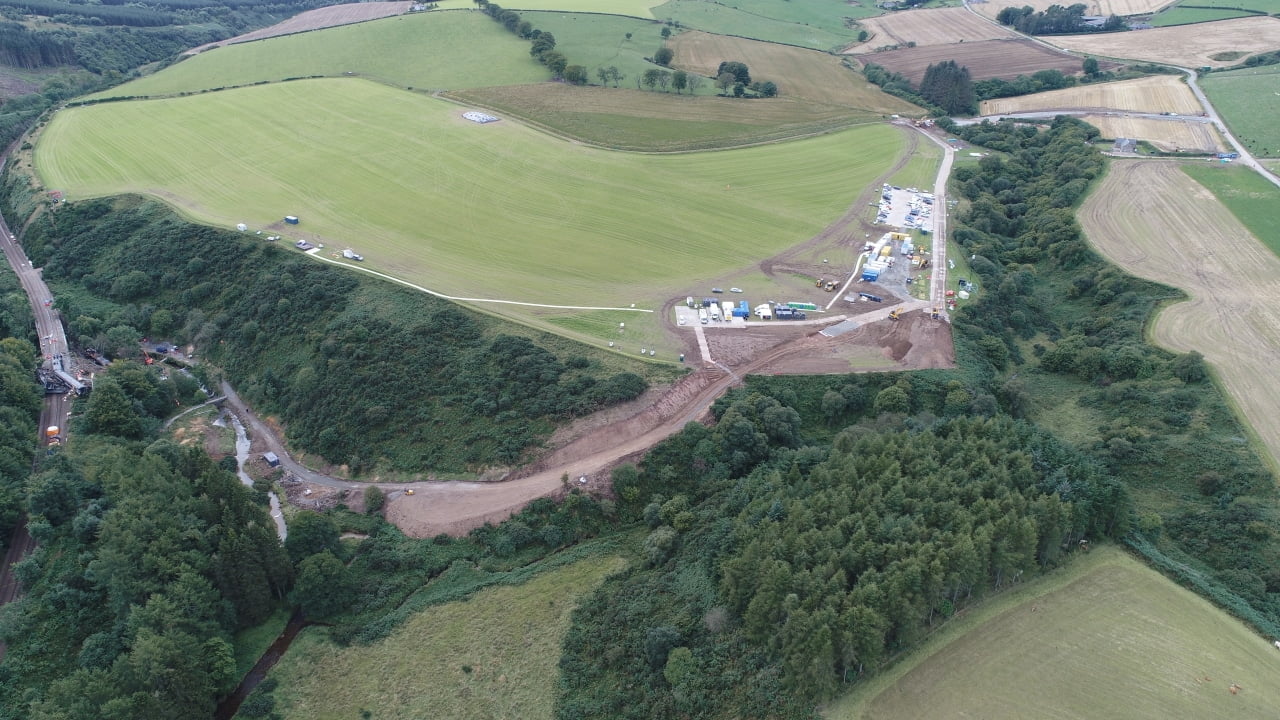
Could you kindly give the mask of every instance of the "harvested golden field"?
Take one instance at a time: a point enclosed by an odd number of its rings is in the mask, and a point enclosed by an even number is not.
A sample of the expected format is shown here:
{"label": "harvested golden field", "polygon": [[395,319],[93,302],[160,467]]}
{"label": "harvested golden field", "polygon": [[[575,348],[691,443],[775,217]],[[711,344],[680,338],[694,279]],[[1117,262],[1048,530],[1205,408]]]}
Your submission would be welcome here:
{"label": "harvested golden field", "polygon": [[867,42],[849,46],[843,52],[867,52],[875,48],[914,42],[919,46],[935,45],[1019,37],[1013,31],[986,21],[961,7],[933,9],[901,11],[859,21],[871,34]]}
{"label": "harvested golden field", "polygon": [[705,76],[713,76],[722,60],[731,59],[743,62],[750,68],[753,81],[771,81],[778,85],[780,97],[801,99],[824,104],[861,109],[881,113],[911,112],[917,108],[882,92],[859,73],[843,65],[840,58],[818,51],[742,38],[692,31],[680,33],[668,45],[674,50],[673,66]]}
{"label": "harvested golden field", "polygon": [[[1174,0],[1080,0],[1081,4],[1086,4],[1086,15],[1136,15],[1149,13],[1171,4]],[[1075,2],[1065,3],[1061,0],[988,0],[987,2],[971,3],[970,7],[984,15],[993,19],[1006,7],[1019,7],[1030,6],[1038,11],[1042,11],[1053,5],[1077,4]]]}
{"label": "harvested golden field", "polygon": [[[1013,79],[1019,75],[1030,75],[1040,70],[1057,69],[1068,75],[1081,72],[1083,62],[1079,57],[1051,49],[1027,39],[999,39],[993,40],[908,48],[856,56],[860,62],[877,64],[901,74],[918,85],[929,65],[950,60],[968,68],[974,81],[993,78]],[[1099,66],[1108,69],[1117,65],[1102,60]]]}
{"label": "harvested golden field", "polygon": [[1166,151],[1216,152],[1227,150],[1223,140],[1213,125],[1207,122],[1108,115],[1090,115],[1080,118],[1100,129],[1104,138],[1113,139],[1121,137],[1148,141],[1160,149]]}
{"label": "harvested golden field", "polygon": [[1208,66],[1218,68],[1238,64],[1238,60],[1213,60],[1211,55],[1234,50],[1250,54],[1280,49],[1280,17],[1247,17],[1210,22],[1126,32],[1050,37],[1043,39],[1069,50],[1107,57],[1132,59],[1190,67]]}
{"label": "harvested golden field", "polygon": [[354,3],[324,7],[300,13],[279,23],[231,38],[199,46],[183,54],[192,55],[216,47],[250,41],[367,21],[404,13],[409,9],[411,3],[406,0],[395,2],[372,2]]}
{"label": "harvested golden field", "polygon": [[1200,114],[1202,108],[1180,76],[1163,75],[1116,82],[1087,85],[1017,97],[995,99],[981,102],[981,115],[1073,109],[1091,109],[1157,113]]}
{"label": "harvested golden field", "polygon": [[1263,442],[1273,461],[1280,461],[1280,385],[1274,382],[1275,367],[1280,366],[1280,285],[1280,258],[1257,240],[1213,194],[1181,171],[1177,163],[1165,161],[1113,162],[1110,173],[1085,202],[1078,216],[1090,242],[1106,257],[1132,274],[1183,289],[1192,299],[1168,307],[1159,314],[1151,330],[1155,342],[1177,352],[1198,351],[1211,363],[1232,401]]}

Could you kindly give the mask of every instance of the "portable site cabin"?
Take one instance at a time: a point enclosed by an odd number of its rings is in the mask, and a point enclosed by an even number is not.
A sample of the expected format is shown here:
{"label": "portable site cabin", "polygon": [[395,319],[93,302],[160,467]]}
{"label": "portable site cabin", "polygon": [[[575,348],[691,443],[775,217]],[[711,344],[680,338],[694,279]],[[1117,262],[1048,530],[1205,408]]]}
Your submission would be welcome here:
{"label": "portable site cabin", "polygon": [[270,467],[278,467],[280,463],[279,457],[273,452],[266,452],[263,456],[264,459]]}
{"label": "portable site cabin", "polygon": [[299,218],[296,216],[285,216],[284,219],[285,223],[293,225],[299,224]]}

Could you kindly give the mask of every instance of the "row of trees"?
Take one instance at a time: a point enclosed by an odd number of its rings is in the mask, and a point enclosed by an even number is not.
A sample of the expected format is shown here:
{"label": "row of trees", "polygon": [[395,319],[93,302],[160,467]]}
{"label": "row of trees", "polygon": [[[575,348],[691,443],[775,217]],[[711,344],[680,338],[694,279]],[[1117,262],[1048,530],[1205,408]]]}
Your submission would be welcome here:
{"label": "row of trees", "polygon": [[1115,15],[1108,16],[1101,26],[1085,21],[1084,17],[1088,7],[1084,4],[1079,3],[1068,6],[1053,5],[1040,12],[1029,6],[1004,8],[997,14],[997,21],[1024,33],[1034,35],[1047,35],[1089,32],[1113,32],[1127,29],[1123,19]]}
{"label": "row of trees", "polygon": [[473,0],[482,11],[512,33],[531,42],[530,55],[548,68],[554,77],[562,78],[574,84],[584,84],[589,78],[587,69],[580,65],[570,65],[566,56],[556,48],[556,40],[553,34],[533,27],[532,23],[521,18],[520,14],[487,0]]}
{"label": "row of trees", "polygon": [[929,102],[938,107],[947,115],[969,115],[976,111],[974,87],[967,67],[958,65],[953,59],[934,64],[930,64],[927,68],[920,85],[919,94]]}

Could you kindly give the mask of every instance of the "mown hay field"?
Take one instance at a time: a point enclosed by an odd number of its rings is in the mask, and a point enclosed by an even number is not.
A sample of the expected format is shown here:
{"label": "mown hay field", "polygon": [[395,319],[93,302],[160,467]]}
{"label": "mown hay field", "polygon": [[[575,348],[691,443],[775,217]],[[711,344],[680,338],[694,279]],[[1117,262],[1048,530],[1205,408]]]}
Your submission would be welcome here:
{"label": "mown hay field", "polygon": [[859,29],[843,21],[843,17],[860,18],[881,13],[871,0],[865,0],[857,6],[837,0],[805,0],[801,2],[770,0],[730,0],[726,2],[712,2],[708,0],[670,0],[652,10],[654,16],[660,20],[677,22],[684,27],[720,34],[732,35],[826,51],[843,47],[856,40]]}
{"label": "mown hay field", "polygon": [[420,611],[386,638],[370,645],[339,646],[325,639],[318,628],[305,629],[270,675],[281,683],[275,693],[277,708],[286,719],[345,720],[361,717],[362,710],[381,720],[526,718],[552,720],[561,643],[579,599],[624,565],[621,558],[606,556],[586,559],[552,570],[546,570],[521,585],[487,588],[465,601],[447,603]]}
{"label": "mown hay field", "polygon": [[[1280,652],[1240,622],[1116,548],[1103,547],[1073,560],[1067,567],[972,609],[968,617],[955,619],[897,665],[830,706],[823,714],[830,720],[915,720],[919,718],[983,718],[987,720],[1020,720],[1024,718],[1162,720],[1170,718],[1268,717],[1280,699],[1280,691],[1271,680],[1280,668]],[[1234,696],[1228,689],[1234,683],[1243,688]]]}
{"label": "mown hay field", "polygon": [[1253,53],[1280,49],[1280,17],[1247,17],[1204,23],[1126,32],[1049,37],[1044,39],[1053,44],[1073,51],[1106,57],[1139,60],[1195,68],[1204,66],[1218,68],[1237,64],[1235,60],[1215,60],[1212,56],[1219,53],[1234,51]]}
{"label": "mown hay field", "polygon": [[1219,73],[1211,73],[1199,81],[1201,87],[1236,137],[1251,153],[1265,157],[1280,156],[1280,103],[1280,66],[1274,65]]}
{"label": "mown hay field", "polygon": [[1163,309],[1150,329],[1155,342],[1177,352],[1198,351],[1211,363],[1232,402],[1259,437],[1274,462],[1280,460],[1280,385],[1270,381],[1280,361],[1280,308],[1274,300],[1280,296],[1280,258],[1260,242],[1208,189],[1197,183],[1174,163],[1158,161],[1115,162],[1106,178],[1081,207],[1079,218],[1090,242],[1106,257],[1131,274],[1182,289],[1191,299]]}
{"label": "mown hay field", "polygon": [[[196,219],[230,228],[240,221],[265,232],[354,248],[366,257],[365,266],[451,295],[582,306],[656,305],[713,277],[807,240],[842,213],[868,184],[892,165],[904,146],[901,133],[886,124],[868,125],[811,139],[718,152],[660,155],[615,153],[565,142],[512,121],[478,125],[461,118],[464,107],[357,79],[325,79],[276,84],[167,100],[110,103],[61,111],[47,127],[35,150],[36,166],[46,186],[63,190],[70,199],[135,192],[163,198]],[[282,225],[284,215],[299,215],[301,225]]]}
{"label": "mown hay field", "polygon": [[1180,76],[1162,75],[1117,82],[1093,84],[1023,96],[983,101],[980,105],[982,115],[1073,109],[1093,109],[1156,113],[1199,114],[1203,109]]}
{"label": "mown hay field", "polygon": [[1098,128],[1106,139],[1128,138],[1148,141],[1161,150],[1171,152],[1179,151],[1208,153],[1226,150],[1225,143],[1212,123],[1186,120],[1169,120],[1139,117],[1127,117],[1112,115],[1088,115],[1080,118]]}
{"label": "mown hay field", "polygon": [[411,3],[405,0],[394,2],[376,2],[353,3],[324,7],[306,11],[273,25],[227,39],[199,46],[187,51],[188,55],[197,54],[214,47],[251,41],[362,22],[402,14],[409,10]]}
{"label": "mown hay field", "polygon": [[1069,75],[1081,72],[1083,60],[1068,53],[1052,50],[1027,39],[1000,39],[957,44],[935,45],[856,55],[860,62],[877,64],[908,78],[914,83],[920,83],[929,65],[952,60],[967,68],[974,80],[995,78],[1012,79],[1020,75],[1030,75],[1042,70],[1055,69]]}
{"label": "mown hay field", "polygon": [[400,87],[424,89],[446,89],[539,82],[549,80],[549,72],[529,56],[529,41],[521,40],[484,15],[470,10],[413,14],[218,48],[189,58],[159,72],[94,95],[90,99],[129,96],[162,96],[309,76],[343,76],[349,71]]}
{"label": "mown hay field", "polygon": [[[730,98],[595,87],[573,87],[558,83],[475,89],[448,93],[447,97],[514,117],[562,135],[612,149],[668,152],[741,146],[827,132],[857,124],[880,121],[883,113],[820,104],[787,97],[764,100],[742,100]],[[903,114],[919,109],[902,102]],[[884,95],[889,103],[898,100]]]}
{"label": "mown hay field", "polygon": [[907,113],[919,108],[883,92],[870,83],[858,72],[843,65],[840,58],[810,50],[740,38],[697,32],[684,32],[675,37],[670,45],[674,52],[673,66],[706,76],[714,76],[720,63],[728,58],[743,62],[751,69],[752,81],[775,81],[782,97],[802,99],[819,103],[861,109],[880,114]]}
{"label": "mown hay field", "polygon": [[866,52],[875,48],[916,42],[916,47],[1018,37],[1014,31],[983,20],[964,8],[947,8],[903,11],[865,20],[861,23],[872,35],[866,42],[845,48],[845,53]]}

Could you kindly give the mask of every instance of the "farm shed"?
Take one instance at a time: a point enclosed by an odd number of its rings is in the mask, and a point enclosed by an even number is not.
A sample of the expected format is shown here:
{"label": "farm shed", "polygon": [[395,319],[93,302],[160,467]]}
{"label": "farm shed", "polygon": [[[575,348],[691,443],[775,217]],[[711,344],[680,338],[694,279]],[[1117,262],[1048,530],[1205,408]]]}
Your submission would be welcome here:
{"label": "farm shed", "polygon": [[1115,152],[1130,153],[1135,153],[1137,150],[1137,140],[1125,138],[1117,138],[1113,148]]}

